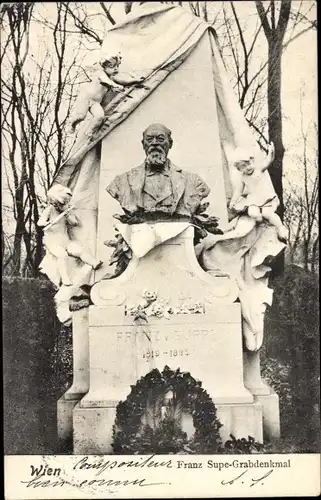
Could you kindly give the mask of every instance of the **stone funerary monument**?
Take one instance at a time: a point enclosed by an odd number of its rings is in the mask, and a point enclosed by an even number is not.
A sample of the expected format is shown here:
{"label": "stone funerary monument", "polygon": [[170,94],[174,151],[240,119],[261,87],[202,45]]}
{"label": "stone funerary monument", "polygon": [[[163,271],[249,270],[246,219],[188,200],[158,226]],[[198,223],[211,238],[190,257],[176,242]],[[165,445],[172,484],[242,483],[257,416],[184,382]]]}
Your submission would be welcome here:
{"label": "stone funerary monument", "polygon": [[[73,452],[77,454],[111,454],[112,430],[118,403],[126,399],[131,385],[156,367],[161,371],[167,366],[187,372],[200,382],[215,403],[222,426],[221,438],[253,436],[257,441],[280,435],[278,396],[261,380],[259,354],[262,343],[264,310],[272,302],[272,290],[267,287],[268,257],[275,256],[285,247],[281,226],[273,215],[278,203],[267,170],[271,158],[265,158],[259,150],[239,107],[219,53],[214,31],[209,25],[182,7],[145,2],[109,31],[103,45],[101,58],[91,82],[81,90],[72,119],[72,130],[76,129],[76,140],[70,155],[58,172],[48,193],[48,211],[43,223],[47,252],[41,268],[57,286],[56,302],[58,318],[66,324],[73,322],[73,384],[58,402],[58,434],[62,440],[73,437]],[[182,428],[192,434],[193,428],[187,418],[182,420]],[[255,187],[259,182],[261,195],[256,197]]]}

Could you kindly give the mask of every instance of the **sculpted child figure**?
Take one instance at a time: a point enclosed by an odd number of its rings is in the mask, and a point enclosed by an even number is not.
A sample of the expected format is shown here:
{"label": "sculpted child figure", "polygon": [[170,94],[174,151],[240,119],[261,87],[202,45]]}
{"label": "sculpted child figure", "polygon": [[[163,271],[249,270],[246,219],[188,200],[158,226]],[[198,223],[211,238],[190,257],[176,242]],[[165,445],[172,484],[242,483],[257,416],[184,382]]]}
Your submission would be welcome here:
{"label": "sculpted child figure", "polygon": [[[267,155],[262,163],[255,164],[254,157],[236,149],[235,156],[234,167],[242,174],[241,178],[234,192],[230,201],[229,208],[233,210],[238,214],[246,213],[252,219],[257,223],[261,223],[264,219],[276,228],[278,237],[281,241],[286,242],[287,238],[287,230],[280,218],[275,212],[278,205],[278,200],[276,195],[270,178],[267,171],[274,159],[274,145],[272,142],[269,146]],[[220,240],[243,236],[242,231],[242,225],[239,224],[219,237]]]}
{"label": "sculpted child figure", "polygon": [[70,122],[70,131],[74,132],[77,125],[86,118],[88,112],[93,116],[92,120],[90,130],[86,135],[91,135],[100,125],[104,118],[104,111],[101,105],[101,103],[109,88],[112,88],[117,90],[121,90],[125,87],[116,83],[113,79],[118,72],[121,60],[121,56],[119,54],[114,56],[102,58],[99,63],[100,67],[96,72],[90,82],[82,86],[80,93],[76,100],[75,107],[71,115]]}
{"label": "sculpted child figure", "polygon": [[[102,57],[99,63],[100,67],[95,73],[90,82],[83,85],[79,95],[76,100],[75,107],[71,114],[70,123],[70,132],[73,133],[77,125],[85,119],[89,112],[92,116],[89,128],[84,135],[91,137],[104,120],[104,110],[101,103],[107,92],[110,88],[120,92],[124,90],[124,86],[129,86],[133,85],[147,88],[142,83],[144,78],[137,79],[131,73],[123,73],[121,78],[118,76],[120,63],[122,58],[119,52],[117,55],[110,55]],[[116,75],[118,83],[115,81]]]}
{"label": "sculpted child figure", "polygon": [[44,244],[48,252],[52,254],[57,260],[57,267],[61,282],[64,286],[70,286],[73,284],[68,273],[67,262],[68,256],[74,257],[89,265],[94,269],[98,269],[102,265],[102,261],[98,260],[94,257],[79,243],[71,239],[70,234],[70,228],[80,225],[80,221],[73,211],[73,206],[69,204],[72,194],[70,190],[64,186],[57,184],[48,191],[48,204],[41,216],[37,225],[44,228]]}

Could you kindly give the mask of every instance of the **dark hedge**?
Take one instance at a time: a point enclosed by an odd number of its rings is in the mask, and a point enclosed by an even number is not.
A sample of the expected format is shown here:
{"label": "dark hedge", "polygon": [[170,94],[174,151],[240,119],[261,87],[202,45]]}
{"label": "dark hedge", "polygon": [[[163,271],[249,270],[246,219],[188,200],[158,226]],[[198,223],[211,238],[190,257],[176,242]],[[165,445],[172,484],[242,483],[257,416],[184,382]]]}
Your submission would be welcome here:
{"label": "dark hedge", "polygon": [[56,402],[71,382],[71,334],[70,329],[63,328],[56,317],[53,298],[54,290],[49,282],[37,279],[3,278],[3,357],[4,393],[4,448],[6,454],[36,454],[57,452],[56,423]]}
{"label": "dark hedge", "polygon": [[319,331],[320,327],[319,318],[319,284],[317,276],[295,265],[286,266],[283,276],[274,280],[270,285],[274,290],[274,297],[272,306],[267,312],[265,319],[265,334],[264,347],[262,351],[262,363],[266,375],[280,397],[281,429],[283,438],[294,445],[297,451],[304,452],[318,452],[320,448],[320,344]]}

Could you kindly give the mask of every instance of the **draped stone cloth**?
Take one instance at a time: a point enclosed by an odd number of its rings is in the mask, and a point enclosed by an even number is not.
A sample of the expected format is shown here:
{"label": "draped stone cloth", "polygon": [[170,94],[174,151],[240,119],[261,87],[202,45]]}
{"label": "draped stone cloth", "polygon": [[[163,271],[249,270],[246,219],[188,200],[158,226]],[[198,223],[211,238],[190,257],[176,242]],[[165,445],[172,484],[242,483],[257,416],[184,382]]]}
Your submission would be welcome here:
{"label": "draped stone cloth", "polygon": [[[75,143],[68,157],[57,171],[53,183],[60,183],[70,188],[74,194],[71,201],[75,206],[75,211],[82,225],[72,230],[71,237],[88,247],[90,251],[95,252],[97,229],[97,211],[100,157],[100,142],[106,135],[129,116],[164,80],[171,72],[176,70],[195,48],[203,35],[207,32],[212,56],[213,87],[217,104],[217,113],[223,157],[226,196],[229,200],[239,173],[236,169],[230,167],[230,161],[237,146],[245,150],[250,148],[252,155],[259,157],[260,153],[258,147],[237,100],[219,52],[215,32],[210,25],[192,14],[187,8],[153,2],[147,2],[137,7],[121,22],[115,25],[108,31],[102,47],[102,55],[112,55],[121,51],[122,59],[120,77],[125,78],[128,73],[137,79],[144,77],[145,88],[128,88],[122,93],[109,92],[103,104],[106,118],[99,131],[89,141],[80,127]],[[218,267],[242,280],[240,298],[248,296],[246,290],[256,287],[260,292],[258,302],[271,303],[271,292],[267,291],[266,274],[269,269],[265,264],[267,257],[277,255],[284,246],[277,239],[274,228],[263,225],[256,227],[247,216],[242,216],[239,223],[248,225],[248,234],[238,240],[213,243],[210,237],[206,238],[198,249],[199,258],[205,269],[212,270]],[[81,264],[71,257],[69,263],[71,276],[74,281],[74,287],[61,287],[56,296],[58,317],[65,322],[71,321],[68,306],[69,298],[82,283],[93,283],[93,274],[89,266]],[[41,265],[41,270],[58,286],[55,258],[47,253]],[[262,340],[248,342],[251,349],[257,349]],[[251,317],[246,312],[249,308],[244,305],[245,316]],[[255,330],[254,319],[251,328]],[[270,183],[269,175],[266,181]]]}

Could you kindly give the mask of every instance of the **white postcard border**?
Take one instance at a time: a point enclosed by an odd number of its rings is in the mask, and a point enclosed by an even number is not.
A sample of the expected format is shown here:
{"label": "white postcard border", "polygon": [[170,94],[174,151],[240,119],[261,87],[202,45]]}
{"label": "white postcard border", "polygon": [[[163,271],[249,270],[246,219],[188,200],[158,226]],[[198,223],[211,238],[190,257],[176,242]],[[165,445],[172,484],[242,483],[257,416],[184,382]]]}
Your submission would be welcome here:
{"label": "white postcard border", "polygon": [[60,455],[33,455],[23,456],[13,455],[5,456],[5,500],[62,499],[71,498],[75,499],[112,498],[196,498],[257,497],[316,496],[320,494],[320,454],[252,454],[248,455],[140,455],[129,456],[105,455],[100,456]]}

